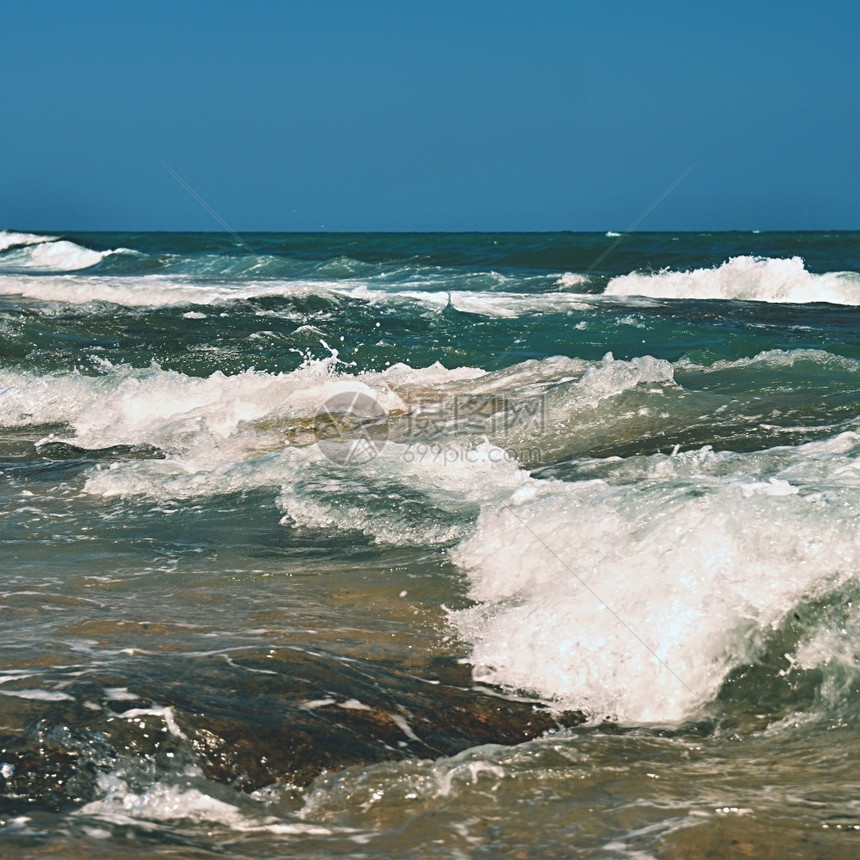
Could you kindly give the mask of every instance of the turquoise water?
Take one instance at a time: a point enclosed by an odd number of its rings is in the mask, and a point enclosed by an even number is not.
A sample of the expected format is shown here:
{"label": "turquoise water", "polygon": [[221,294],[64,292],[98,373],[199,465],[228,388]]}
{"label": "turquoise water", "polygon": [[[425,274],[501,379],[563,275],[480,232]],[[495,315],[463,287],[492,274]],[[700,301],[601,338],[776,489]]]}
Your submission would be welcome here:
{"label": "turquoise water", "polygon": [[848,856],[857,843],[860,546],[860,233],[574,234],[35,234],[0,231],[0,600],[0,835],[17,855],[120,856],[471,856]]}

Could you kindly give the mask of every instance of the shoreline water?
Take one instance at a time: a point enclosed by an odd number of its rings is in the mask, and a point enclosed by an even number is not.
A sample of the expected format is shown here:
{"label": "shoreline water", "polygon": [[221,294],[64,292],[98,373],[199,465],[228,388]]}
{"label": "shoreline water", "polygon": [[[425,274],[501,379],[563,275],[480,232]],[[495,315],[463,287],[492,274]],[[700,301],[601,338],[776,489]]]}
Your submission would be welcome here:
{"label": "shoreline water", "polygon": [[601,234],[242,234],[259,259],[226,234],[34,234],[20,238],[0,232],[0,440],[3,633],[0,685],[0,839],[19,853],[215,856],[568,856],[572,849],[609,856],[706,857],[710,852],[842,857],[856,842],[857,673],[860,485],[860,260],[855,234],[630,234],[594,273],[588,268],[618,237]]}

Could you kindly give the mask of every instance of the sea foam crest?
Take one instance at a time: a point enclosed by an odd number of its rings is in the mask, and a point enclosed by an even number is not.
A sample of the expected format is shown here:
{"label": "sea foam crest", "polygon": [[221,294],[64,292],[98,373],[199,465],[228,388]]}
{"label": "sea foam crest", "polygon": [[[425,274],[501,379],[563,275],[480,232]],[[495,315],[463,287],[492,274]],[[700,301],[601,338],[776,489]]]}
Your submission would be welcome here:
{"label": "sea foam crest", "polygon": [[243,275],[207,280],[193,274],[176,273],[120,274],[99,270],[98,274],[83,271],[74,278],[58,274],[52,278],[44,273],[85,270],[109,258],[112,264],[120,257],[146,257],[138,252],[122,248],[99,252],[62,240],[13,249],[0,256],[0,295],[15,295],[45,301],[79,305],[94,302],[104,302],[129,307],[161,307],[187,304],[207,305],[231,302],[256,297],[302,297],[317,296],[336,301],[349,299],[368,304],[421,306],[434,314],[450,308],[463,313],[487,317],[510,318],[542,313],[564,313],[589,308],[584,294],[559,292],[538,293],[456,290],[437,291],[417,289],[376,288],[350,280],[313,280],[294,277],[253,279],[249,277],[255,270],[261,275],[267,274],[264,263],[250,265],[242,261]]}
{"label": "sea foam crest", "polygon": [[15,247],[5,253],[0,261],[0,269],[13,270],[20,269],[49,272],[58,271],[75,271],[92,267],[102,261],[111,251],[96,251],[67,240],[56,240],[37,243],[33,242],[21,247]]}
{"label": "sea foam crest", "polygon": [[747,455],[714,453],[708,449],[673,457],[661,455],[642,459],[644,473],[631,483],[535,481],[521,485],[504,505],[485,505],[473,533],[454,549],[453,560],[469,573],[474,607],[450,613],[453,625],[470,648],[478,679],[536,693],[565,707],[585,709],[598,718],[609,716],[628,722],[676,721],[690,716],[714,697],[731,668],[753,661],[763,636],[803,600],[813,598],[856,576],[860,566],[860,537],[856,525],[860,436],[850,431],[832,440]]}
{"label": "sea foam crest", "polygon": [[99,773],[97,784],[102,796],[77,809],[74,815],[110,825],[125,827],[143,822],[166,822],[199,823],[228,828],[232,831],[252,833],[267,832],[283,837],[319,836],[352,832],[348,827],[329,827],[260,813],[249,803],[236,802],[236,798],[205,779],[196,768],[187,768],[183,774],[151,783],[146,788],[137,787],[135,779],[122,768],[117,773]]}
{"label": "sea foam crest", "polygon": [[[0,371],[0,426],[67,425],[74,432],[69,441],[87,448],[143,444],[162,446],[175,450],[190,449],[211,438],[225,440],[242,431],[242,427],[264,418],[312,418],[322,404],[346,385],[371,391],[367,381],[334,374],[335,353],[328,359],[308,362],[290,373],[270,374],[251,369],[231,376],[218,371],[207,377],[195,377],[155,366],[135,368],[104,363],[104,374],[97,376],[69,373],[38,375],[12,370]],[[370,374],[365,378],[374,383],[373,394],[383,408],[402,409],[402,403],[378,374]]]}
{"label": "sea foam crest", "polygon": [[2,230],[0,233],[0,253],[10,248],[42,243],[53,241],[56,237],[39,235],[35,234],[18,232],[14,231]]}
{"label": "sea foam crest", "polygon": [[[0,274],[0,295],[15,295],[44,301],[79,305],[94,302],[103,302],[128,307],[161,307],[198,304],[205,305],[241,300],[254,296],[301,296],[309,294],[328,295],[332,292],[329,285],[294,282],[287,284],[275,282],[246,282],[202,285],[191,280],[158,275],[148,275],[136,277],[120,276],[97,276],[86,273],[73,277],[63,275],[31,277],[22,276],[20,272],[23,267],[8,266],[9,271],[18,268],[19,274]],[[135,253],[117,249],[114,253]],[[0,272],[4,264],[0,263]]]}
{"label": "sea foam crest", "polygon": [[860,305],[860,275],[853,272],[834,272],[818,275],[807,271],[801,258],[764,258],[738,255],[716,268],[675,271],[666,269],[653,274],[636,272],[613,278],[608,284],[604,294],[610,296],[630,296],[635,295],[659,298],[744,300],[777,303],[800,303],[823,302],[845,305]]}

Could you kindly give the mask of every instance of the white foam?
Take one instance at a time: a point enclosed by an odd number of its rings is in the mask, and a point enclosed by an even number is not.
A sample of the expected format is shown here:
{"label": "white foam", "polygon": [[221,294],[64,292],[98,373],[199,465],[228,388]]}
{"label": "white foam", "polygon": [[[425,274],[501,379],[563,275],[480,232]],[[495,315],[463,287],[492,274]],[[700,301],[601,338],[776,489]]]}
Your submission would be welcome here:
{"label": "white foam", "polygon": [[444,386],[454,382],[477,379],[486,375],[486,371],[477,368],[465,367],[447,369],[440,362],[436,362],[424,368],[414,368],[404,363],[399,362],[387,367],[380,377],[393,387],[407,387]]}
{"label": "white foam", "polygon": [[420,738],[415,733],[409,724],[403,716],[395,713],[390,713],[389,717],[398,727],[409,740],[420,742]]}
{"label": "white foam", "polygon": [[[0,371],[0,427],[64,423],[69,429],[42,441],[64,441],[93,450],[118,445],[153,445],[164,451],[164,458],[126,460],[91,468],[85,483],[86,492],[107,497],[145,496],[164,501],[202,497],[266,487],[279,491],[278,505],[289,522],[301,527],[364,531],[378,541],[395,544],[440,543],[458,539],[481,501],[509,491],[523,476],[518,464],[490,443],[453,440],[441,456],[423,456],[406,442],[388,441],[377,458],[354,472],[330,461],[315,442],[314,419],[323,404],[346,391],[366,394],[393,417],[408,411],[413,397],[444,399],[451,388],[482,384],[486,373],[468,367],[449,371],[437,364],[424,369],[399,365],[382,372],[348,376],[334,372],[334,359],[314,362],[288,374],[269,374],[250,370],[230,377],[219,373],[201,379],[153,367],[142,369],[105,366],[105,375],[92,377],[74,373],[39,377],[22,372]],[[398,483],[415,501],[405,504],[390,489]],[[519,374],[535,379],[541,375],[532,367]]]}
{"label": "white foam", "polygon": [[761,633],[779,622],[799,601],[822,593],[860,572],[860,537],[856,525],[860,471],[860,436],[846,432],[828,441],[746,455],[716,454],[708,449],[674,457],[662,455],[619,462],[618,483],[599,480],[570,483],[535,481],[521,486],[504,505],[484,504],[473,534],[456,548],[452,558],[469,573],[475,607],[451,613],[451,621],[470,648],[478,678],[544,696],[563,707],[583,708],[599,718],[611,716],[630,722],[675,721],[691,715],[714,696],[731,668],[753,658]]}
{"label": "white foam", "polygon": [[225,440],[247,434],[265,436],[264,419],[269,427],[277,423],[312,419],[327,400],[346,391],[367,394],[388,414],[404,413],[409,407],[403,398],[418,394],[443,398],[447,389],[489,376],[482,370],[465,367],[449,370],[437,363],[425,368],[412,368],[402,363],[381,371],[349,375],[336,372],[336,354],[329,359],[309,362],[290,373],[274,374],[250,370],[230,376],[217,372],[207,377],[193,377],[153,365],[148,368],[116,367],[105,361],[102,375],[90,376],[76,372],[39,375],[24,371],[0,370],[0,426],[13,427],[48,424],[65,424],[73,431],[62,439],[85,447],[101,448],[119,444],[152,444],[188,451],[205,439]]}
{"label": "white foam", "polygon": [[[851,720],[856,712],[856,687],[860,669],[860,662],[857,655],[857,644],[860,639],[860,607],[855,600],[850,599],[838,602],[836,612],[830,612],[804,637],[794,655],[787,655],[791,664],[791,670],[819,670],[822,680],[819,687],[817,707],[801,715],[801,719],[815,718],[815,711],[832,714],[841,712]],[[799,714],[792,714],[795,721]]]}
{"label": "white foam", "polygon": [[0,371],[0,427],[61,423],[69,425],[75,433],[65,440],[91,449],[121,444],[149,444],[188,450],[203,441],[222,440],[241,433],[241,425],[268,417],[285,419],[312,418],[327,399],[346,389],[371,393],[383,408],[393,411],[404,408],[402,402],[385,382],[381,374],[369,374],[362,377],[336,376],[331,368],[334,359],[312,362],[291,373],[271,374],[250,370],[230,376],[217,372],[204,379],[154,367],[137,369],[105,363],[106,374],[99,376],[85,376],[80,373],[40,375],[8,370]]}
{"label": "white foam", "polygon": [[55,237],[10,231],[0,231],[0,252],[4,251],[9,248],[29,245],[52,241]]}
{"label": "white foam", "polygon": [[86,248],[66,240],[58,240],[29,245],[9,252],[0,261],[2,268],[26,269],[49,272],[54,271],[74,271],[91,267],[100,262],[109,252],[101,252]]}
{"label": "white foam", "polygon": [[8,689],[0,690],[0,695],[8,696],[37,701],[60,701],[73,700],[74,697],[66,693],[59,691],[52,691],[40,689],[12,690]]}
{"label": "white foam", "polygon": [[300,821],[291,821],[268,815],[260,815],[250,802],[241,804],[250,808],[246,812],[241,806],[213,796],[221,787],[207,785],[197,776],[202,788],[168,782],[155,782],[143,790],[133,788],[118,774],[100,774],[97,781],[104,796],[83,806],[75,811],[74,815],[91,817],[120,826],[145,822],[188,821],[240,832],[267,832],[283,836],[327,836],[337,833],[352,833],[351,829],[343,827],[326,827]]}
{"label": "white foam", "polygon": [[495,435],[494,441],[505,449],[522,453],[521,460],[531,462],[547,462],[585,451],[608,440],[623,437],[638,438],[666,424],[665,403],[654,396],[682,391],[674,380],[672,363],[648,356],[634,358],[629,361],[615,360],[610,352],[599,362],[590,363],[567,359],[567,373],[560,365],[561,359],[545,359],[563,373],[539,398],[532,401],[532,417],[528,416],[529,405],[522,403],[518,406],[522,418],[512,421]]}
{"label": "white foam", "polygon": [[[153,445],[167,453],[164,459],[139,459],[93,468],[85,485],[87,492],[108,496],[146,495],[160,499],[188,498],[268,486],[283,489],[281,508],[293,521],[306,525],[331,524],[339,528],[365,528],[396,541],[401,522],[363,511],[361,492],[354,495],[351,508],[339,507],[334,493],[321,488],[341,486],[325,471],[331,464],[315,444],[314,419],[323,405],[344,392],[365,394],[391,416],[407,414],[414,398],[444,400],[448,392],[470,384],[480,385],[487,374],[473,368],[446,369],[438,364],[422,369],[399,364],[379,373],[337,374],[332,359],[312,362],[291,373],[271,374],[250,370],[229,377],[219,372],[200,379],[157,367],[137,369],[105,365],[103,376],[85,376],[78,373],[38,376],[20,371],[0,370],[0,426],[17,427],[60,423],[69,428],[42,441],[64,441],[93,450],[118,445]],[[498,449],[464,444],[454,448],[456,463],[447,456],[427,463],[405,444],[391,441],[363,474],[383,483],[392,477],[418,488],[435,488],[447,498],[471,497],[465,491],[483,471],[502,474],[517,473],[518,465],[487,453]],[[439,524],[436,540],[459,536]],[[304,492],[297,478],[307,474],[312,482]]]}
{"label": "white foam", "polygon": [[[527,477],[526,473],[500,449],[488,443],[473,447],[451,443],[439,457],[420,457],[407,445],[388,442],[375,459],[362,465],[360,474],[346,477],[341,468],[335,482],[324,458],[308,459],[299,467],[300,480],[283,480],[278,504],[285,513],[284,521],[300,526],[342,531],[361,531],[379,543],[402,546],[446,544],[464,535],[464,519],[474,515],[482,501],[505,498]],[[418,499],[408,505],[402,493]]]}
{"label": "white foam", "polygon": [[349,710],[372,711],[371,707],[354,698],[351,698],[337,703],[338,707]]}
{"label": "white foam", "polygon": [[343,297],[374,304],[413,302],[438,313],[450,306],[461,312],[490,317],[511,318],[534,313],[560,313],[589,307],[586,295],[558,292],[530,294],[482,291],[433,291],[402,289],[374,289],[356,281],[290,280],[243,280],[235,282],[202,283],[191,276],[155,274],[140,276],[97,275],[93,274],[30,277],[26,272],[69,272],[90,267],[112,253],[136,253],[125,249],[97,252],[63,241],[12,251],[0,261],[0,284],[0,295],[16,295],[43,301],[76,304],[104,302],[130,307],[157,307],[187,304],[214,305],[257,297],[297,297],[320,296],[338,300]]}
{"label": "white foam", "polygon": [[449,306],[460,312],[495,318],[512,318],[531,313],[560,313],[590,307],[583,300],[583,295],[558,292],[544,293],[515,293],[499,291],[469,291],[465,290],[433,291],[400,289],[394,290],[373,290],[363,285],[346,290],[336,289],[351,297],[377,303],[390,303],[393,298],[408,299],[436,310],[442,310]]}
{"label": "white foam", "polygon": [[685,358],[676,363],[676,367],[681,370],[693,370],[708,373],[732,369],[744,369],[751,366],[765,366],[782,369],[795,367],[799,363],[818,365],[824,371],[835,369],[841,372],[860,372],[860,361],[819,349],[802,348],[790,350],[775,349],[763,351],[750,358],[746,357],[734,360],[719,360],[709,365],[699,365]]}
{"label": "white foam", "polygon": [[167,731],[175,737],[187,739],[187,737],[181,730],[176,722],[174,712],[172,706],[154,706],[149,708],[137,708],[128,710],[118,715],[121,719],[138,720],[145,716],[154,716],[163,719]]}
{"label": "white foam", "polygon": [[[65,441],[91,450],[120,445],[151,445],[166,453],[164,459],[134,459],[91,469],[85,491],[102,496],[147,496],[161,500],[182,499],[269,487],[279,490],[278,503],[287,521],[300,526],[364,531],[378,541],[397,544],[438,543],[459,539],[480,504],[512,490],[524,479],[519,462],[542,459],[523,450],[543,445],[548,453],[588,444],[618,424],[647,419],[629,415],[629,405],[614,406],[616,396],[640,388],[645,399],[656,385],[673,387],[671,364],[646,357],[627,362],[607,357],[596,363],[560,357],[528,362],[489,374],[473,368],[447,369],[438,364],[422,369],[397,364],[384,371],[349,376],[335,372],[335,358],[310,363],[288,374],[271,374],[250,370],[229,377],[219,372],[202,379],[154,367],[139,369],[106,365],[104,375],[61,374],[38,376],[18,371],[0,371],[0,427],[63,424],[70,428],[42,441]],[[351,472],[330,475],[331,464],[316,443],[314,420],[322,406],[343,392],[366,394],[389,416],[390,437],[376,458],[358,469],[362,489],[350,483]],[[513,423],[475,418],[461,405],[469,399],[512,410]],[[413,503],[391,502],[391,491],[369,492],[395,483],[407,488]],[[421,426],[435,434],[422,442]]]}
{"label": "white foam", "polygon": [[[544,407],[523,406],[510,426],[501,421],[492,439],[471,439],[467,427],[458,433],[458,423],[450,419],[444,404],[431,404],[420,416],[444,430],[438,443],[388,441],[375,458],[362,466],[359,475],[340,475],[336,484],[322,470],[316,479],[306,466],[300,466],[302,480],[285,480],[278,502],[290,523],[322,529],[358,530],[373,537],[377,542],[403,545],[443,543],[460,538],[477,507],[532,492],[535,484],[521,467],[520,459],[554,451],[587,445],[621,423],[627,426],[653,417],[630,416],[628,407],[615,408],[615,397],[647,385],[646,397],[655,385],[674,387],[671,364],[648,357],[626,362],[607,357],[595,364],[560,357],[532,362],[458,383],[455,390],[468,396],[515,391]],[[407,488],[422,501],[409,506],[391,488]],[[556,384],[541,398],[537,397],[550,377]]]}
{"label": "white foam", "polygon": [[518,756],[528,758],[533,752],[529,743],[513,747],[506,747],[485,745],[468,749],[454,756],[420,760],[412,759],[380,763],[333,773],[324,773],[316,779],[306,796],[304,805],[298,814],[302,819],[329,820],[345,808],[360,809],[366,812],[373,809],[389,809],[389,814],[402,818],[402,809],[447,797],[454,798],[477,791],[494,792],[505,780],[515,776],[518,769]]}
{"label": "white foam", "polygon": [[607,353],[601,361],[590,366],[583,375],[579,385],[581,395],[586,402],[593,405],[604,399],[643,384],[665,383],[670,384],[674,382],[674,371],[670,362],[648,356],[638,357],[628,361],[615,360],[611,353]]}
{"label": "white foam", "polygon": [[807,271],[801,258],[762,258],[750,256],[738,256],[730,259],[717,268],[682,271],[663,270],[653,274],[636,272],[613,278],[608,284],[604,294],[608,296],[646,296],[656,298],[702,299],[724,299],[780,303],[825,302],[844,305],[860,305],[860,275],[853,272],[834,272],[818,275]]}
{"label": "white foam", "polygon": [[572,289],[580,287],[589,280],[587,275],[569,272],[565,272],[558,277],[557,284],[562,289]]}
{"label": "white foam", "polygon": [[132,693],[125,687],[110,687],[104,689],[104,698],[111,701],[138,701],[141,697]]}
{"label": "white foam", "polygon": [[160,275],[150,275],[141,277],[77,276],[32,277],[0,274],[0,295],[15,295],[50,302],[81,304],[92,302],[105,302],[128,307],[156,307],[189,304],[213,304],[267,295],[305,295],[315,291],[322,294],[329,292],[323,284],[310,288],[301,283],[286,285],[282,283],[258,282],[200,286],[191,279],[173,278]]}
{"label": "white foam", "polygon": [[571,311],[588,309],[590,306],[582,301],[581,295],[557,293],[516,294],[510,293],[481,293],[453,292],[451,296],[451,304],[457,311],[491,317],[515,318],[525,314],[544,313],[563,313]]}

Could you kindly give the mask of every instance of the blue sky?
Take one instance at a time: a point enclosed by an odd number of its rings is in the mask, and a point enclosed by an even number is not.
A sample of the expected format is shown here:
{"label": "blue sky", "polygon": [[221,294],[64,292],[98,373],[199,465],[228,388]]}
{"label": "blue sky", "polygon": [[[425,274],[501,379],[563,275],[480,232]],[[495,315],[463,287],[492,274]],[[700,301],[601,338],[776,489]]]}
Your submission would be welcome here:
{"label": "blue sky", "polygon": [[692,163],[697,166],[639,225],[639,229],[860,229],[860,113],[858,109],[860,4],[829,2],[534,2],[330,0],[267,2],[0,2],[0,63],[4,92],[0,121],[0,229],[219,230],[220,225],[163,166],[167,163],[233,230],[626,230]]}

